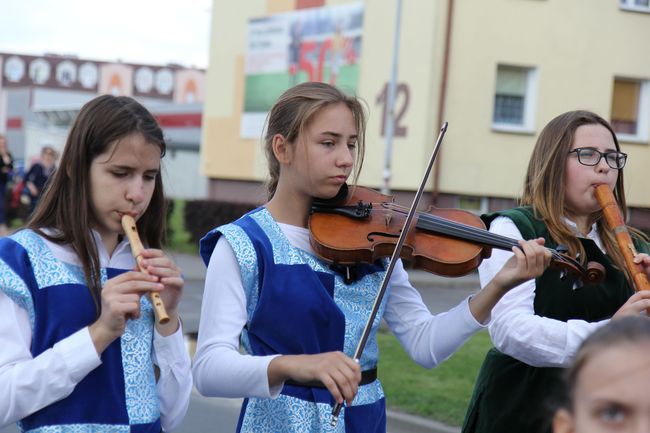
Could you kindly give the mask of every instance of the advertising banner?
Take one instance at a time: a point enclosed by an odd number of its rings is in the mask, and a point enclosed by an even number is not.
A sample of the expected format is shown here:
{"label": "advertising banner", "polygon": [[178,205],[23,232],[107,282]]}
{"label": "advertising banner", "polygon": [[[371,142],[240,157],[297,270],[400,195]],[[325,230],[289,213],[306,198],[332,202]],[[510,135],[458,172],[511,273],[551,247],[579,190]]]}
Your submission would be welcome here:
{"label": "advertising banner", "polygon": [[356,92],[359,74],[359,62],[361,51],[361,39],[363,23],[363,2],[336,6],[305,9],[250,20],[248,27],[248,38],[245,65],[244,111],[241,119],[240,132],[241,138],[260,138],[267,112],[283,91],[296,84],[307,81],[319,81],[333,84],[350,93]]}

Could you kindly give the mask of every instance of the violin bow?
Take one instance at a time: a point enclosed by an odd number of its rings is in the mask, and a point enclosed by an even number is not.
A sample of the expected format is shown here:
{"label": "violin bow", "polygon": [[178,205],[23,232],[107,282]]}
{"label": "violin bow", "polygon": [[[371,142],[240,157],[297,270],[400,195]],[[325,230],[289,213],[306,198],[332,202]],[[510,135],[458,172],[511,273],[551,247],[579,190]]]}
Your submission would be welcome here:
{"label": "violin bow", "polygon": [[[368,339],[375,319],[384,296],[391,276],[412,223],[413,218],[416,213],[416,209],[424,190],[425,185],[431,171],[441,143],[447,129],[448,122],[444,122],[440,130],[431,156],[421,183],[417,191],[412,204],[407,215],[405,222],[384,275],[380,288],[375,298],[372,310],[365,325],[363,332],[355,351],[353,359],[358,363]],[[342,404],[337,402],[333,408],[330,424],[333,428],[337,424]]]}

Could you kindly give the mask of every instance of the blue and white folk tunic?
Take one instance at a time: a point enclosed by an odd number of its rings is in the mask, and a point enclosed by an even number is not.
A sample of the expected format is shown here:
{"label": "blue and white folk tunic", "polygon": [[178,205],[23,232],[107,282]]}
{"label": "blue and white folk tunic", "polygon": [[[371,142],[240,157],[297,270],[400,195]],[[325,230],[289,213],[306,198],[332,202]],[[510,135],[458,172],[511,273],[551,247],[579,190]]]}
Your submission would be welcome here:
{"label": "blue and white folk tunic", "polygon": [[[115,340],[101,355],[101,364],[80,380],[69,395],[46,406],[25,418],[19,423],[22,431],[33,433],[88,433],[93,432],[116,433],[157,433],[161,431],[160,412],[153,366],[153,314],[151,304],[145,296],[141,298],[141,317],[127,322],[126,330],[120,339]],[[31,355],[35,358],[58,343],[96,321],[96,309],[80,267],[58,260],[40,236],[30,230],[22,230],[10,237],[0,239],[0,291],[27,312],[31,329]],[[129,269],[105,268],[101,270],[101,283]],[[37,399],[49,390],[34,390],[33,398]]]}
{"label": "blue and white folk tunic", "polygon": [[[292,246],[268,211],[262,206],[234,222],[214,229],[201,240],[201,255],[207,264],[220,236],[224,236],[234,251],[240,270],[246,298],[247,320],[240,341],[248,354],[261,356],[279,354],[315,354],[332,351],[342,351],[352,357],[384,277],[384,264],[360,266],[358,280],[346,285],[342,276],[332,271],[327,264],[311,254]],[[249,398],[244,400],[237,431],[261,433],[294,432],[385,432],[385,404],[383,390],[379,381],[361,386],[351,406],[344,407],[336,427],[330,427],[331,411],[335,402],[327,389],[285,384],[279,396],[275,399]],[[360,362],[362,371],[376,368],[378,357],[376,335],[388,296],[386,292]]]}

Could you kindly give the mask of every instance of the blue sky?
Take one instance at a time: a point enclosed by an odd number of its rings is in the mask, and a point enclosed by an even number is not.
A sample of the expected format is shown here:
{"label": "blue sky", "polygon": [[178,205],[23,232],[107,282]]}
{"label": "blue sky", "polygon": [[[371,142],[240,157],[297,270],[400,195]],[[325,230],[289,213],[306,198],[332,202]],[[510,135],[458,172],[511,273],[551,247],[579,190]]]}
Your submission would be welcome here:
{"label": "blue sky", "polygon": [[41,55],[46,53],[75,55],[92,60],[113,61],[120,60],[127,63],[161,64],[176,63],[189,67],[206,68],[208,63],[211,0],[114,0],[106,1],[84,0],[12,0],[3,2],[0,18],[0,51],[32,55]]}

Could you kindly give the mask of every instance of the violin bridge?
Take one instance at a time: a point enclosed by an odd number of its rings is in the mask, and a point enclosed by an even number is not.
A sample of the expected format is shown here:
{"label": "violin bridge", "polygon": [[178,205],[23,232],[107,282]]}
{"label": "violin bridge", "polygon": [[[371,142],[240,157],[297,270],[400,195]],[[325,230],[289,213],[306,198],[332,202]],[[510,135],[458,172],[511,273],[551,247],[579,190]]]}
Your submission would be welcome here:
{"label": "violin bridge", "polygon": [[388,213],[386,213],[385,215],[384,213],[385,223],[386,227],[389,227],[391,223],[392,219],[392,214]]}

